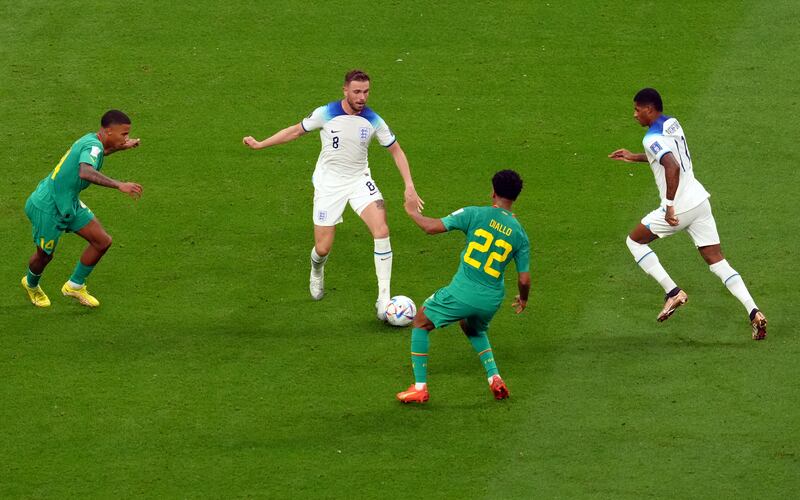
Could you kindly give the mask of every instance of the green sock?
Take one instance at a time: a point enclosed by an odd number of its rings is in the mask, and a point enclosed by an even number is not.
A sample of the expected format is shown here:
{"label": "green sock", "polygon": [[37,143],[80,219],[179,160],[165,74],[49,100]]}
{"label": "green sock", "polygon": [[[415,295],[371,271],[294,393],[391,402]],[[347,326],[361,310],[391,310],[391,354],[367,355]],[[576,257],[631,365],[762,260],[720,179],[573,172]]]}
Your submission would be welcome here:
{"label": "green sock", "polygon": [[489,378],[500,373],[495,362],[492,350],[488,338],[487,332],[482,331],[473,336],[467,335],[474,349],[478,354],[481,361],[486,371],[488,379]]}
{"label": "green sock", "polygon": [[412,329],[411,350],[411,358],[413,371],[416,383],[427,383],[427,362],[429,347],[429,332],[423,329],[417,328]]}
{"label": "green sock", "polygon": [[35,288],[38,286],[41,276],[34,273],[28,267],[27,274],[27,283],[30,288]]}
{"label": "green sock", "polygon": [[87,277],[91,273],[95,266],[88,266],[79,261],[76,266],[69,280],[76,284],[81,285],[85,283]]}

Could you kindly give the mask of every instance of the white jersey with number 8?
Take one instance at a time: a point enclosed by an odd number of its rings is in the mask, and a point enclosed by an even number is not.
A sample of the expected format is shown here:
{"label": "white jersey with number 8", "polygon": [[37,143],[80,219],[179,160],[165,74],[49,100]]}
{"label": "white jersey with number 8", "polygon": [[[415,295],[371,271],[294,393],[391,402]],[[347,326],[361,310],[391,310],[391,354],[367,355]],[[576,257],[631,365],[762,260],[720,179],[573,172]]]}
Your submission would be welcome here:
{"label": "white jersey with number 8", "polygon": [[375,135],[383,147],[390,147],[396,140],[395,136],[380,116],[366,106],[359,114],[350,115],[345,112],[339,100],[317,108],[306,118],[302,120],[301,125],[305,131],[320,130],[321,150],[314,173],[315,185],[323,185],[327,188],[350,185],[354,179],[369,175],[368,152],[369,143]]}

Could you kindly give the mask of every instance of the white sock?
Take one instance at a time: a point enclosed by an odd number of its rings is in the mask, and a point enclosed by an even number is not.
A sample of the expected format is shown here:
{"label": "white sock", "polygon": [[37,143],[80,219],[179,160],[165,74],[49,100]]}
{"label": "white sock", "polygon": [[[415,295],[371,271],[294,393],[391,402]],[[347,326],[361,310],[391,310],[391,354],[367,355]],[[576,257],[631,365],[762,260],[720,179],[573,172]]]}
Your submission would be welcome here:
{"label": "white sock", "polygon": [[728,289],[744,306],[748,313],[757,307],[740,275],[730,266],[726,259],[709,266],[709,269],[718,276]]}
{"label": "white sock", "polygon": [[426,387],[426,383],[415,383],[415,389],[417,390],[421,390],[425,388]]}
{"label": "white sock", "polygon": [[84,285],[77,284],[70,280],[69,279],[67,283],[69,287],[74,290],[78,290],[82,288]]}
{"label": "white sock", "polygon": [[312,270],[317,274],[322,271],[326,262],[328,258],[328,255],[322,256],[318,255],[315,247],[312,247],[311,256],[311,262]]}
{"label": "white sock", "polygon": [[656,254],[645,244],[640,244],[627,237],[626,243],[634,258],[643,271],[654,278],[662,287],[667,294],[677,287],[676,283],[672,280],[661,264]]}
{"label": "white sock", "polygon": [[374,239],[374,259],[376,274],[378,281],[378,300],[387,301],[390,299],[390,287],[393,257],[389,238]]}

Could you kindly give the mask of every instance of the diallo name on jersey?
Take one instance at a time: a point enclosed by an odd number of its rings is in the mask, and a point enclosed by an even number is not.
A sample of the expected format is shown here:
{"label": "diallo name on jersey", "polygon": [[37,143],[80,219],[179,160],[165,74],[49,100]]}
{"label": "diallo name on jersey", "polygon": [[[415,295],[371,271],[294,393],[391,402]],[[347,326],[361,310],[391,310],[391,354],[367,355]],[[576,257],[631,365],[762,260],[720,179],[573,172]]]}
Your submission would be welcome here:
{"label": "diallo name on jersey", "polygon": [[508,236],[512,234],[512,230],[511,228],[499,223],[493,219],[492,219],[489,224],[491,228],[492,228]]}

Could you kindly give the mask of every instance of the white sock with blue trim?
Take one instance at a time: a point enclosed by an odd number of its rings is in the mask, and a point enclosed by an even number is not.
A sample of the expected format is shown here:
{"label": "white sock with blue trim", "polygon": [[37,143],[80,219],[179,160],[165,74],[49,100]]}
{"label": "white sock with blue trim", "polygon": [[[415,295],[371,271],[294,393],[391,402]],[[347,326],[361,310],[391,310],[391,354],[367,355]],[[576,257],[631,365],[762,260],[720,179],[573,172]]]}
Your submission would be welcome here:
{"label": "white sock with blue trim", "polygon": [[316,252],[316,247],[312,247],[310,259],[311,261],[312,271],[317,277],[323,273],[324,266],[329,256],[321,256]]}
{"label": "white sock with blue trim", "polygon": [[378,278],[378,300],[387,301],[390,299],[390,287],[393,256],[389,237],[374,240],[374,258],[377,280]]}
{"label": "white sock with blue trim", "polygon": [[724,258],[723,260],[709,266],[709,269],[718,276],[731,293],[740,301],[749,313],[757,307],[741,277],[729,264]]}
{"label": "white sock with blue trim", "polygon": [[676,283],[672,280],[661,264],[658,258],[654,252],[648,245],[637,243],[627,236],[626,243],[634,258],[643,271],[654,278],[662,287],[667,294],[677,287]]}

